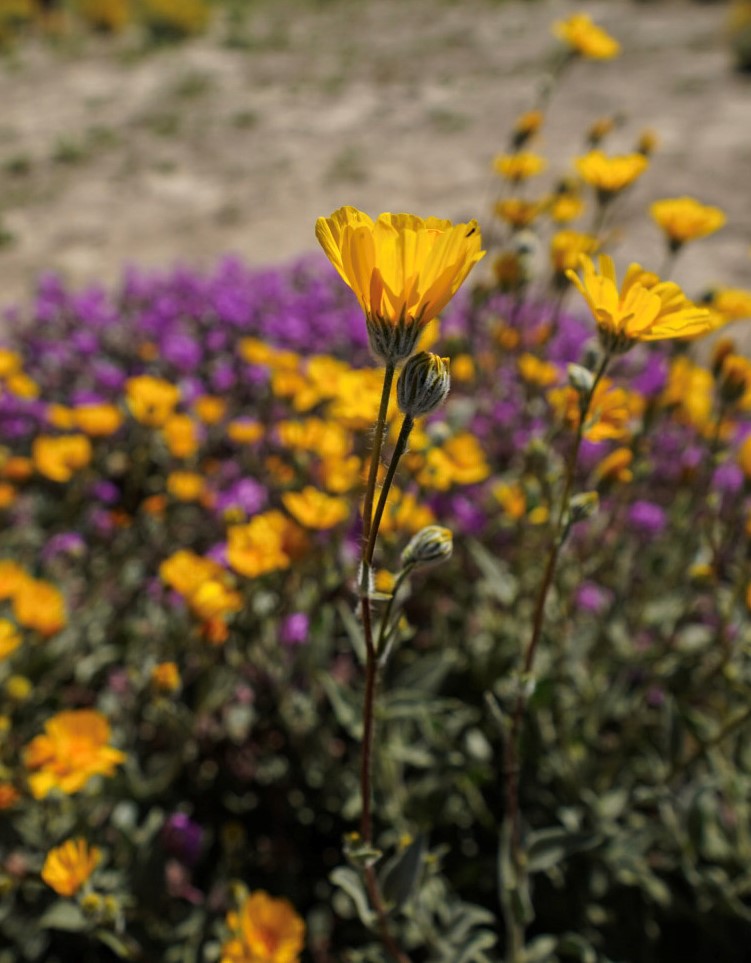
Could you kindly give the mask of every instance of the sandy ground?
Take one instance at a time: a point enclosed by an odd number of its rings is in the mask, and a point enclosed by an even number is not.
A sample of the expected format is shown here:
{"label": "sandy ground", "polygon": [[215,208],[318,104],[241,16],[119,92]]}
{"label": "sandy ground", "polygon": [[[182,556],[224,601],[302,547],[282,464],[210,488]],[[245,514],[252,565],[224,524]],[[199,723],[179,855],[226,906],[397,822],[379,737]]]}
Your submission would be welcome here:
{"label": "sandy ground", "polygon": [[[211,36],[174,48],[143,52],[138,37],[68,41],[56,49],[32,39],[0,65],[0,222],[13,239],[0,249],[0,305],[27,298],[40,271],[55,268],[76,284],[117,279],[124,261],[164,267],[177,261],[206,266],[228,250],[256,263],[274,263],[314,248],[314,218],[348,202],[371,212],[402,209],[451,217],[487,215],[495,187],[490,168],[516,115],[533,104],[554,46],[549,23],[578,9],[566,3],[477,0],[337,0],[312,6],[296,0],[255,0],[243,28],[227,44],[228,26],[218,24]],[[539,148],[551,158],[550,184],[582,149],[584,130],[598,116],[617,113],[624,121],[608,143],[609,150],[629,150],[643,127],[655,128],[662,143],[650,170],[628,201],[621,254],[656,267],[662,253],[659,234],[643,213],[648,200],[687,192],[728,209],[729,224],[719,235],[686,251],[676,275],[693,291],[715,281],[751,287],[751,79],[733,73],[724,33],[727,7],[674,2],[635,4],[609,0],[586,4],[586,10],[620,39],[625,52],[618,62],[578,62],[555,94]]]}

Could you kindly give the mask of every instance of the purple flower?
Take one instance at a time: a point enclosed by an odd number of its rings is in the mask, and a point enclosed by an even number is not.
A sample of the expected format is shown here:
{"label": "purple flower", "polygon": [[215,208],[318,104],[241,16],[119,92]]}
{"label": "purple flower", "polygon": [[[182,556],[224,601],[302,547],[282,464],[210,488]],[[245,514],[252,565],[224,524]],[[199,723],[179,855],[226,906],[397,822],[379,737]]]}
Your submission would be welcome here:
{"label": "purple flower", "polygon": [[637,500],[630,507],[628,513],[628,520],[632,528],[639,534],[649,537],[659,536],[664,530],[667,522],[665,511],[659,506],[646,500]]}
{"label": "purple flower", "polygon": [[740,466],[730,461],[726,461],[715,470],[712,479],[712,487],[715,488],[724,495],[735,495],[742,489],[744,482],[744,476]]}
{"label": "purple flower", "polygon": [[578,588],[576,592],[576,604],[578,609],[593,615],[600,615],[612,604],[613,594],[609,589],[590,581],[584,581]]}
{"label": "purple flower", "polygon": [[294,646],[302,644],[308,641],[309,625],[309,618],[307,614],[303,612],[297,612],[289,615],[284,618],[281,624],[280,631],[280,639],[283,644],[290,646]]}
{"label": "purple flower", "polygon": [[239,510],[248,517],[258,513],[267,503],[268,497],[266,489],[256,480],[249,478],[243,478],[236,482],[223,492],[217,495],[215,506],[216,510],[221,517],[230,510]]}
{"label": "purple flower", "polygon": [[81,556],[86,550],[86,545],[84,539],[76,532],[64,532],[51,537],[42,550],[42,559],[47,563],[59,555]]}
{"label": "purple flower", "polygon": [[202,827],[185,813],[177,812],[170,815],[162,828],[161,835],[162,844],[165,850],[185,865],[194,867],[200,856],[204,833]]}

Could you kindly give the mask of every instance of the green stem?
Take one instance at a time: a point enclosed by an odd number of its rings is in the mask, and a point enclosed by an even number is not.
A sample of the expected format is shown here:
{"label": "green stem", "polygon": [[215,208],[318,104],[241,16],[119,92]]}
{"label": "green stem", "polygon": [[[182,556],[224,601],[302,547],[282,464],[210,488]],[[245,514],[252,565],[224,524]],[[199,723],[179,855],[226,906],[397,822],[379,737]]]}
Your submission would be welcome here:
{"label": "green stem", "polygon": [[400,431],[381,491],[371,525],[364,556],[364,560],[368,566],[372,563],[376,540],[390,490],[400,459],[405,452],[409,436],[414,425],[414,419],[405,414]]}
{"label": "green stem", "polygon": [[533,670],[535,657],[542,635],[546,602],[553,580],[560,551],[564,543],[578,457],[584,434],[584,429],[594,395],[610,361],[610,355],[606,351],[594,376],[591,388],[580,404],[580,416],[575,439],[568,461],[563,493],[553,535],[552,543],[534,608],[532,629],[523,662],[521,683],[505,745],[505,814],[506,830],[503,834],[504,847],[508,847],[505,864],[513,868],[514,884],[505,897],[504,913],[508,934],[508,963],[518,963],[523,958],[524,928],[512,904],[514,893],[525,873],[519,801],[520,740],[522,723],[527,705],[527,679]]}
{"label": "green stem", "polygon": [[[386,421],[393,380],[395,372],[395,364],[386,364],[380,405],[374,433],[373,449],[363,507],[363,542],[365,547],[369,542],[371,529],[373,508],[378,471],[380,463],[380,457],[385,431]],[[363,561],[365,561],[365,548],[363,548]]]}

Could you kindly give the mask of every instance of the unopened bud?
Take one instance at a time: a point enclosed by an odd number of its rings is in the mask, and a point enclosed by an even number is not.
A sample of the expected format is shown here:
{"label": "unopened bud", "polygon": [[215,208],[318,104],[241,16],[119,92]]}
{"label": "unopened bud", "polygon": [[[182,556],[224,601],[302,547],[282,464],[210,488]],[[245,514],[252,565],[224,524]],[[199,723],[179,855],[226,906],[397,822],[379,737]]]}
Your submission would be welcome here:
{"label": "unopened bud", "polygon": [[568,380],[570,385],[582,396],[588,396],[592,390],[594,382],[594,375],[592,371],[582,365],[574,364],[568,364]]}
{"label": "unopened bud", "polygon": [[414,418],[429,414],[441,406],[447,397],[450,387],[449,360],[429,352],[420,352],[408,360],[402,370],[397,383],[397,400],[400,411],[407,416]]}
{"label": "unopened bud", "polygon": [[718,377],[718,385],[721,397],[727,404],[736,404],[751,388],[751,364],[745,357],[734,354],[727,354],[722,361]]}
{"label": "unopened bud", "polygon": [[569,508],[569,516],[570,524],[575,524],[588,518],[596,512],[599,506],[599,497],[597,491],[589,491],[575,495],[571,500]]}
{"label": "unopened bud", "polygon": [[401,559],[403,567],[412,566],[425,566],[438,564],[449,559],[452,554],[453,547],[452,532],[448,529],[440,526],[432,525],[421,529],[410,541],[402,553]]}

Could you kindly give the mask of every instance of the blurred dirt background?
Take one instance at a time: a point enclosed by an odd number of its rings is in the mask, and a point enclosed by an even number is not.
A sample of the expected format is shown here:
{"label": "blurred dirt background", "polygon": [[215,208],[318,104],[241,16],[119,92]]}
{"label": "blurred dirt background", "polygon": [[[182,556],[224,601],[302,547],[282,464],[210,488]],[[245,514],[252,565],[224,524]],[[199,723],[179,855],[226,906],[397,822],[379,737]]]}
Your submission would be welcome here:
{"label": "blurred dirt background", "polygon": [[145,50],[134,36],[68,38],[54,45],[32,36],[0,62],[0,305],[27,298],[40,272],[54,268],[76,284],[116,281],[125,262],[165,267],[179,261],[206,267],[228,250],[258,264],[278,262],[314,248],[313,220],[348,202],[369,211],[404,210],[450,217],[487,216],[494,196],[493,156],[503,149],[514,117],[533,105],[556,43],[549,30],[552,21],[583,8],[622,42],[624,54],[614,62],[578,62],[555,93],[542,137],[534,145],[551,159],[548,186],[583,149],[584,132],[597,117],[616,114],[623,122],[605,145],[608,151],[630,150],[644,127],[654,128],[661,143],[650,170],[628,198],[620,255],[656,267],[661,259],[661,238],[643,211],[653,198],[689,193],[729,211],[726,229],[685,252],[676,275],[692,292],[715,281],[751,288],[751,78],[733,72],[726,34],[725,4],[605,2],[581,4],[479,0],[318,0],[248,0],[247,15],[232,24],[216,22],[209,35],[178,46]]}

